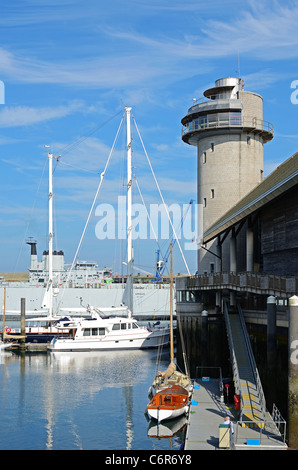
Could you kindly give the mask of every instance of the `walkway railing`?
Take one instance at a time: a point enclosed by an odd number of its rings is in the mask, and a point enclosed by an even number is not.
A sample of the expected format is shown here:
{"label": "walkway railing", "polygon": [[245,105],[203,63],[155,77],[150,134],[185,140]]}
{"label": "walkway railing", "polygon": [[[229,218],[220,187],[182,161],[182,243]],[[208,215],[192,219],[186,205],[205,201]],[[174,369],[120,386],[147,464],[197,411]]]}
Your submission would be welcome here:
{"label": "walkway railing", "polygon": [[212,116],[212,120],[207,117],[203,119],[194,119],[188,123],[182,129],[182,136],[183,136],[189,133],[210,129],[228,127],[248,128],[257,130],[257,131],[269,133],[273,135],[274,131],[272,124],[266,121],[255,118],[247,119],[241,118],[240,116],[236,118],[232,115],[225,119],[221,116],[223,115],[219,113]]}
{"label": "walkway railing", "polygon": [[237,360],[233,341],[233,337],[230,323],[229,319],[229,315],[227,305],[225,302],[224,307],[224,313],[228,339],[230,351],[232,366],[233,377],[235,389],[236,394],[239,395],[240,399],[240,420],[242,419],[243,407],[244,403],[243,402],[243,398],[241,392],[241,388],[239,372]]}
{"label": "walkway railing", "polygon": [[187,288],[190,289],[208,290],[213,289],[231,289],[231,290],[256,293],[268,295],[274,295],[286,298],[296,294],[298,290],[298,276],[277,276],[272,274],[254,273],[247,272],[241,273],[227,272],[219,273],[191,276],[187,278]]}
{"label": "walkway railing", "polygon": [[245,341],[246,350],[248,355],[251,366],[254,376],[257,393],[259,400],[259,404],[261,408],[262,415],[262,419],[265,419],[266,409],[266,402],[265,397],[262,386],[257,367],[249,338],[246,327],[245,322],[240,305],[238,305],[238,313],[242,327],[242,331]]}

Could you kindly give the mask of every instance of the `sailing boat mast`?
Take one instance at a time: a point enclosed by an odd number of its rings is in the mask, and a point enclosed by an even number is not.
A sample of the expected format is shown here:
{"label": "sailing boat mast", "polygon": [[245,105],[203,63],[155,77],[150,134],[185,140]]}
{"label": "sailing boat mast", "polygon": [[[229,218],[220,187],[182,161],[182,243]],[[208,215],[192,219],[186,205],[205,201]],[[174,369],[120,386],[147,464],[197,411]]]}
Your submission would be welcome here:
{"label": "sailing boat mast", "polygon": [[174,361],[174,348],[173,343],[174,345],[173,330],[173,257],[172,242],[170,245],[170,257],[171,255],[170,264],[170,360],[172,364]]}
{"label": "sailing boat mast", "polygon": [[133,260],[132,237],[132,179],[131,148],[131,107],[125,107],[126,114],[127,128],[127,285],[128,307],[132,315],[133,313],[133,277],[132,266]]}
{"label": "sailing boat mast", "polygon": [[49,317],[53,316],[53,174],[52,170],[53,154],[48,153],[49,167],[49,212],[48,210],[49,216],[49,235],[48,233],[49,241],[48,248],[49,252],[48,257],[48,268],[49,274],[48,283],[48,287]]}

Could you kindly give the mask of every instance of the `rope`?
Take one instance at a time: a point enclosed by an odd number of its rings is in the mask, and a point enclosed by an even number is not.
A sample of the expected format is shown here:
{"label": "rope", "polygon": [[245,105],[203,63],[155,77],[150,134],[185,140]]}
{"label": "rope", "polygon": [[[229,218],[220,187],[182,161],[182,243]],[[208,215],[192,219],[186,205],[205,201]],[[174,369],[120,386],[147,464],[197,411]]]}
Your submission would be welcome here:
{"label": "rope", "polygon": [[100,176],[100,180],[95,196],[88,215],[80,240],[75,254],[73,260],[71,267],[68,273],[68,275],[66,281],[64,285],[63,292],[61,299],[58,306],[57,311],[59,310],[65,289],[68,283],[69,279],[80,249],[83,239],[93,211],[94,207],[96,201],[106,172],[115,146],[123,121],[124,117],[122,117],[120,124],[111,149],[105,166],[103,171]]}
{"label": "rope", "polygon": [[186,261],[180,244],[174,227],[170,217],[168,209],[163,197],[158,183],[154,172],[149,158],[142,139],[138,128],[134,118],[135,125],[141,142],[141,143],[152,173],[154,179],[159,193],[166,211],[167,215],[173,231],[176,240],[179,247],[180,252],[185,265],[188,273],[190,276],[190,272]]}

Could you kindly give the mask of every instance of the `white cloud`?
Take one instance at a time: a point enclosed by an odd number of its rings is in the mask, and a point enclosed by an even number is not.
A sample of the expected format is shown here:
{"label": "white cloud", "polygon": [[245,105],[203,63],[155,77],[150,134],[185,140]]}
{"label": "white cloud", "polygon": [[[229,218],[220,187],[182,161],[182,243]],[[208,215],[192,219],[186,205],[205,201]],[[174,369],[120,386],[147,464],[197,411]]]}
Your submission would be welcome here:
{"label": "white cloud", "polygon": [[64,117],[78,110],[82,106],[80,102],[75,102],[65,106],[58,106],[54,108],[49,107],[37,108],[30,107],[26,106],[4,107],[0,113],[0,125],[2,128],[6,127],[10,127],[25,126],[38,123],[49,120]]}
{"label": "white cloud", "polygon": [[[239,53],[253,56],[266,61],[296,57],[298,40],[297,30],[298,16],[298,2],[293,2],[291,7],[276,1],[257,2],[252,0],[237,10],[237,15],[232,13],[235,9],[235,2],[232,2],[229,20],[208,19],[204,22],[198,13],[192,20],[195,26],[186,34],[178,36],[174,29],[169,33],[168,29],[160,30],[155,34],[153,25],[153,31],[138,32],[134,24],[128,28],[120,28],[111,21],[108,27],[94,24],[89,41],[90,49],[80,43],[80,54],[76,55],[76,47],[71,55],[63,56],[63,48],[59,37],[54,39],[57,51],[56,58],[31,57],[31,51],[26,53],[26,44],[22,52],[0,49],[0,72],[2,76],[21,82],[58,84],[99,88],[123,87],[156,83],[164,77],[169,81],[190,74],[181,65],[190,59],[207,59],[226,57]],[[93,41],[97,41],[106,47],[93,48]],[[166,10],[170,5],[164,4],[159,7]],[[89,15],[92,8],[89,3]],[[196,6],[192,2],[191,9]]]}

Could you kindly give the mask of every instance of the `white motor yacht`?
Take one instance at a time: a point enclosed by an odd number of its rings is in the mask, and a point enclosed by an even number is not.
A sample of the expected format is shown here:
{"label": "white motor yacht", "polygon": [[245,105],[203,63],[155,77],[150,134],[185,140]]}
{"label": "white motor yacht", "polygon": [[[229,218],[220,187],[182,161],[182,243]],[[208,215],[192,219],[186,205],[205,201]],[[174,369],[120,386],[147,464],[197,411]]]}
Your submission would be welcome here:
{"label": "white motor yacht", "polygon": [[66,328],[69,332],[69,337],[57,337],[52,340],[48,346],[49,351],[83,351],[141,349],[155,348],[169,343],[170,331],[169,327],[154,327],[150,328],[138,325],[138,323],[134,318],[128,317],[102,317],[96,312],[92,312],[91,318],[86,319],[74,320],[67,322],[60,328],[62,333]]}

